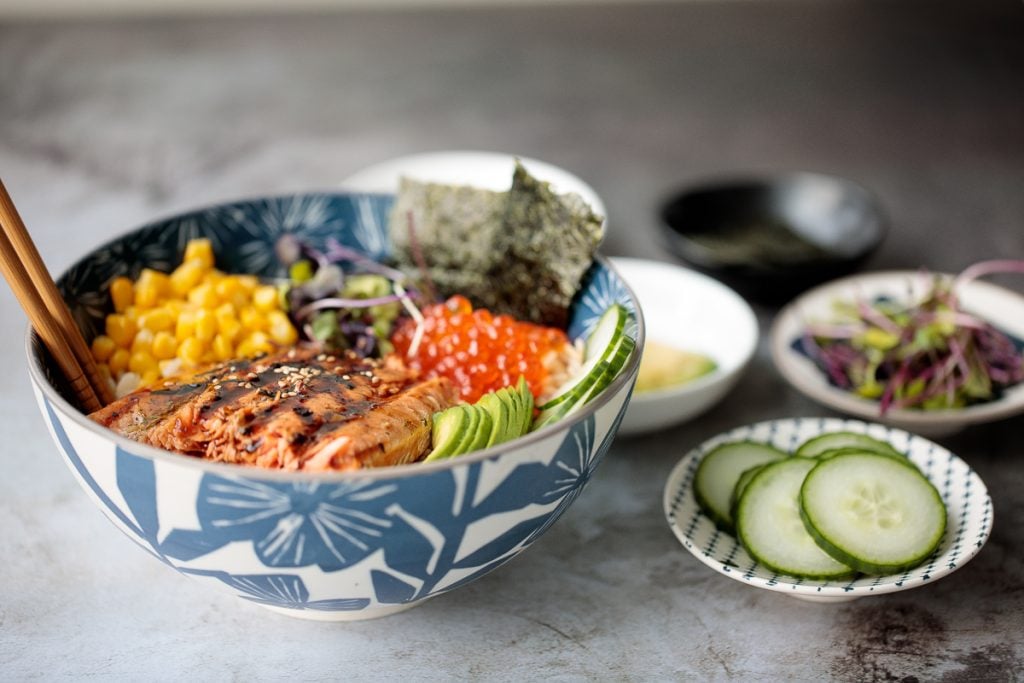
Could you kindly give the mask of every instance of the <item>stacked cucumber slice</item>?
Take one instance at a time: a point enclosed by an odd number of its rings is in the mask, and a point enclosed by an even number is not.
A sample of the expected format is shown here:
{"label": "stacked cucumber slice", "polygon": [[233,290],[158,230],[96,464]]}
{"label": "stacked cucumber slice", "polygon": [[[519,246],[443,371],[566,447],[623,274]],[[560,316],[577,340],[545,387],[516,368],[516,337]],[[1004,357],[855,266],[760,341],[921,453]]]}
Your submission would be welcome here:
{"label": "stacked cucumber slice", "polygon": [[626,330],[629,313],[621,304],[612,304],[602,315],[585,343],[583,361],[580,371],[556,390],[544,404],[539,406],[539,413],[533,423],[533,429],[538,429],[563,419],[576,412],[608,386],[624,367],[635,347],[635,340],[627,334]]}
{"label": "stacked cucumber slice", "polygon": [[694,476],[694,495],[702,510],[722,529],[733,533],[756,561],[776,572],[809,579],[839,579],[857,574],[892,574],[917,566],[934,553],[945,534],[947,511],[937,490],[909,459],[890,444],[858,433],[834,432],[807,440],[790,456],[769,446],[745,441],[723,444],[706,455]]}

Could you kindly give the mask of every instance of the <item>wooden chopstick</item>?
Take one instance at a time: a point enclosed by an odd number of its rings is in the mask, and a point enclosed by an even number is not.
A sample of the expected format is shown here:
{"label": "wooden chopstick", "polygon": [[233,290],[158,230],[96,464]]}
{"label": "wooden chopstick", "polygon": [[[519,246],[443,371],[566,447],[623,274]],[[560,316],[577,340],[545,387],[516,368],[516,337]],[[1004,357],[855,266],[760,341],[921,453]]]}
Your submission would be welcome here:
{"label": "wooden chopstick", "polygon": [[92,412],[113,400],[113,392],[99,374],[91,352],[30,237],[1,179],[0,182],[0,262],[4,274],[37,332],[58,363],[85,411]]}

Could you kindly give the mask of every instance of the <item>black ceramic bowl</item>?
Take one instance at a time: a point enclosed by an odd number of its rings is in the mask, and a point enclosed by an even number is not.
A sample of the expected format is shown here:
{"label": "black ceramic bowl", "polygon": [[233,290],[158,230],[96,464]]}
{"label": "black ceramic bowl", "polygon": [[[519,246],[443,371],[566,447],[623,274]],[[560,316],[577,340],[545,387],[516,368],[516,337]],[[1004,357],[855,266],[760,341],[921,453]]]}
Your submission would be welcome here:
{"label": "black ceramic bowl", "polygon": [[670,197],[661,208],[661,225],[668,248],[689,263],[726,281],[747,297],[765,303],[781,303],[809,287],[854,271],[879,246],[888,227],[877,200],[861,186],[840,178],[811,173],[795,173],[762,178],[742,178],[703,184]]}

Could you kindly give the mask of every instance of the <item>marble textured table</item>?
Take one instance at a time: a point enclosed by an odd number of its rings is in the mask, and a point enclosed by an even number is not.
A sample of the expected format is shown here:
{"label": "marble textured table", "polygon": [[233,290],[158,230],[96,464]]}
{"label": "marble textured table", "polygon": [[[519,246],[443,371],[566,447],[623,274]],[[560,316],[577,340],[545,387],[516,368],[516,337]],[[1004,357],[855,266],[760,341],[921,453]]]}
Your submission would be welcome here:
{"label": "marble textured table", "polygon": [[[92,246],[141,222],[194,205],[259,193],[326,187],[366,164],[417,151],[466,148],[513,151],[571,168],[594,186],[610,208],[606,253],[671,260],[657,238],[656,207],[670,189],[727,171],[818,170],[852,177],[878,192],[893,222],[892,233],[868,267],[959,269],[983,257],[1024,255],[1024,8],[1015,2],[843,3],[746,2],[403,12],[384,11],[312,16],[0,25],[0,172],[55,272]],[[1024,417],[1015,418],[940,440],[979,470],[994,497],[996,529],[977,559],[941,582],[910,592],[833,605],[810,604],[729,581],[699,564],[675,541],[660,512],[662,487],[669,470],[688,448],[723,429],[760,419],[826,413],[784,386],[762,344],[750,373],[724,403],[697,421],[659,434],[617,442],[589,488],[552,530],[519,559],[476,583],[400,615],[366,623],[334,625],[292,620],[192,583],[140,552],[101,516],[62,464],[30,397],[21,338],[25,319],[8,289],[0,286],[0,430],[5,436],[0,494],[0,679],[255,680],[265,679],[848,680],[1012,680],[1024,674]],[[758,307],[763,332],[774,311]]]}

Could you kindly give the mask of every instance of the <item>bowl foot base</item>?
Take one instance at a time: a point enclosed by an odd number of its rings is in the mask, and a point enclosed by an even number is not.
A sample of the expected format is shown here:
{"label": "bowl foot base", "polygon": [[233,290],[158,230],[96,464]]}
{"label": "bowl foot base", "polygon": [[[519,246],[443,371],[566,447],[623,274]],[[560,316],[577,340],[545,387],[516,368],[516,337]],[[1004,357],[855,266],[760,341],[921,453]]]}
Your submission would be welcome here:
{"label": "bowl foot base", "polygon": [[308,620],[341,622],[369,620],[384,617],[404,611],[424,603],[426,599],[412,602],[353,611],[336,610],[330,611],[303,609],[304,610],[286,608],[268,605],[260,605],[267,609],[291,617]]}

